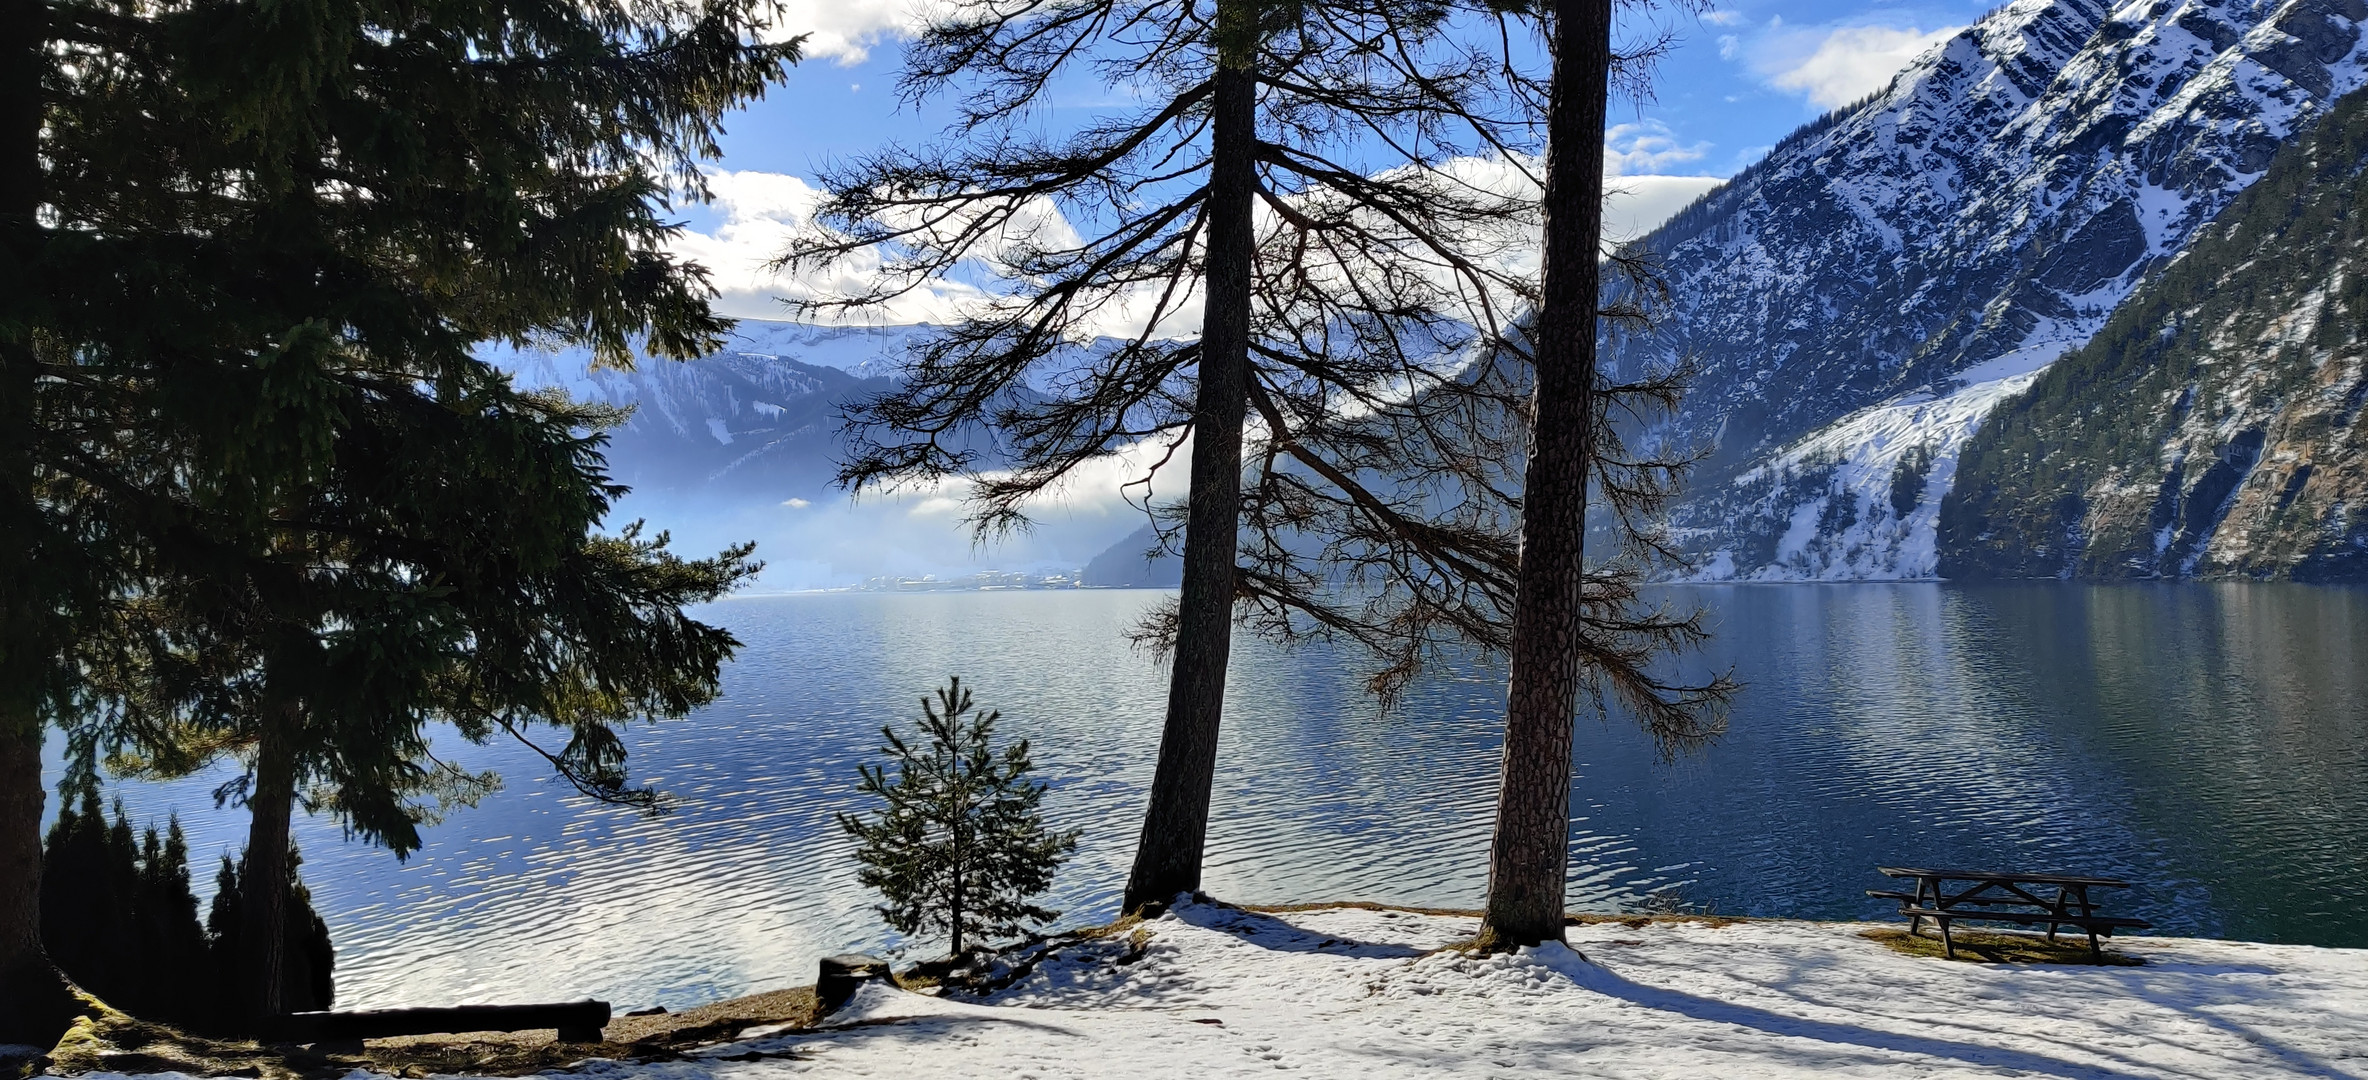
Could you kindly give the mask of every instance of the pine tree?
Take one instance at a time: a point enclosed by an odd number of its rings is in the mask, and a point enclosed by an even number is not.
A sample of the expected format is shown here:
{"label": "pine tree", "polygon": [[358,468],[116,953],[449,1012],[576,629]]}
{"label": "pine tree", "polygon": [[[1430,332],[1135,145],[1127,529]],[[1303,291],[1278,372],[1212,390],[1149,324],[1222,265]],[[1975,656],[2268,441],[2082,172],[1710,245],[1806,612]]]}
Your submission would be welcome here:
{"label": "pine tree", "polygon": [[[335,951],[325,922],[312,907],[310,891],[300,878],[301,855],[292,845],[286,856],[285,903],[283,946],[285,960],[281,968],[283,1006],[287,1012],[327,1010],[334,1002]],[[251,924],[242,907],[254,891],[244,874],[250,864],[243,853],[237,864],[225,855],[216,876],[217,891],[206,921],[206,939],[211,973],[223,982],[235,979],[255,951],[242,941]],[[220,1022],[233,1031],[242,1026],[244,1018],[234,1008],[219,1010]]]}
{"label": "pine tree", "polygon": [[133,939],[146,971],[135,992],[113,999],[134,1014],[201,1027],[212,1024],[219,992],[189,873],[186,836],[174,815],[162,837],[152,825],[143,832],[138,881],[132,903]]}
{"label": "pine tree", "polygon": [[[1697,621],[1642,607],[1637,597],[1640,559],[1660,554],[1656,529],[1644,521],[1672,489],[1680,465],[1630,460],[1609,417],[1624,398],[1674,405],[1675,375],[1628,387],[1608,386],[1597,360],[1603,316],[1624,314],[1617,304],[1606,310],[1602,276],[1603,126],[1610,94],[1622,60],[1611,48],[1615,6],[1608,0],[1496,0],[1508,10],[1528,9],[1540,17],[1554,67],[1548,90],[1541,296],[1531,329],[1534,388],[1520,518],[1520,548],[1508,654],[1508,708],[1487,894],[1477,945],[1495,951],[1563,939],[1575,717],[1584,702],[1603,713],[1607,691],[1625,705],[1664,750],[1700,744],[1722,730],[1730,682],[1722,676],[1697,685],[1670,681],[1651,670],[1656,657],[1703,636]],[[1584,550],[1591,484],[1601,495],[1600,510],[1620,521],[1625,550],[1590,567]]]}
{"label": "pine tree", "polygon": [[1011,938],[1059,916],[1028,901],[1049,888],[1058,867],[1074,849],[1081,831],[1056,832],[1045,829],[1038,807],[1046,786],[1026,779],[1033,767],[1028,740],[1017,740],[996,753],[991,742],[999,713],[975,714],[971,694],[957,678],[922,702],[921,745],[910,744],[891,727],[883,726],[884,753],[896,759],[896,776],[877,766],[862,766],[858,791],[885,803],[875,820],[844,812],[837,817],[842,828],[859,842],[860,882],[882,894],[886,902],[876,908],[890,927],[903,934],[946,934],[956,959],[990,940]]}
{"label": "pine tree", "polygon": [[[1029,501],[1118,450],[1145,449],[1156,463],[1131,479],[1167,548],[1182,547],[1182,589],[1138,633],[1172,659],[1165,725],[1124,906],[1132,910],[1199,887],[1234,624],[1276,641],[1351,641],[1373,660],[1366,684],[1386,706],[1436,658],[1511,650],[1525,520],[1522,460],[1534,431],[1596,446],[1553,472],[1578,482],[1577,526],[1593,480],[1622,547],[1587,570],[1573,531],[1564,568],[1580,576],[1561,644],[1593,672],[1570,683],[1691,702],[1699,687],[1659,686],[1646,670],[1664,648],[1699,636],[1696,622],[1640,602],[1629,567],[1668,554],[1650,519],[1680,464],[1627,453],[1608,421],[1673,405],[1678,371],[1576,397],[1533,394],[1534,365],[1576,363],[1579,380],[1594,379],[1591,358],[1534,355],[1520,317],[1542,301],[1527,265],[1539,222],[1537,151],[1600,138],[1598,130],[1537,139],[1546,86],[1510,19],[1542,4],[1503,0],[1200,0],[1189,2],[946,0],[907,56],[906,95],[952,98],[958,119],[938,146],[892,149],[825,172],[824,229],[790,246],[780,263],[807,270],[850,258],[883,264],[875,289],[803,304],[823,312],[894,302],[935,277],[999,270],[998,286],[912,355],[900,387],[852,410],[848,486],[966,479],[981,539],[1024,524]],[[1050,138],[1035,107],[1061,79],[1098,78],[1135,106]],[[1191,464],[1181,507],[1151,493],[1189,441]],[[1650,41],[1605,60],[1610,73],[1633,75],[1662,43]],[[1652,288],[1642,280],[1604,313],[1633,322]],[[1070,368],[1060,350],[1099,334],[1117,341]],[[979,428],[1011,452],[1007,468],[981,469]],[[1565,207],[1601,199],[1600,181],[1564,184]],[[1611,261],[1623,278],[1647,269],[1625,255]],[[1046,206],[1059,208],[1066,229],[1041,228]]]}
{"label": "pine tree", "polygon": [[119,801],[111,826],[100,812],[96,788],[84,786],[78,804],[62,810],[45,844],[43,875],[44,942],[47,953],[79,986],[141,1016],[208,1029],[218,1016],[219,980],[211,962],[187,871],[185,839],[175,818],[163,837],[152,826],[137,840]]}
{"label": "pine tree", "polygon": [[[1501,649],[1516,546],[1510,527],[1524,396],[1500,334],[1535,293],[1515,253],[1531,217],[1527,119],[1492,25],[1458,33],[1476,5],[1462,0],[1201,0],[1189,2],[950,0],[908,52],[906,94],[952,98],[959,116],[942,145],[893,149],[825,172],[824,229],[785,252],[782,265],[803,270],[886,256],[874,290],[813,300],[811,313],[893,302],[937,275],[961,275],[980,262],[1003,274],[991,295],[914,353],[901,386],[851,411],[854,454],[840,476],[850,487],[968,479],[981,537],[1024,525],[1028,502],[1103,456],[1139,445],[1160,463],[1131,479],[1168,550],[1181,548],[1181,596],[1139,630],[1171,660],[1167,718],[1124,905],[1131,910],[1199,887],[1234,624],[1286,642],[1345,638],[1370,651],[1374,692],[1389,700],[1432,658],[1470,643]],[[1135,106],[1047,138],[1034,108],[1057,82],[1098,78]],[[1064,348],[1102,333],[1118,340],[1073,370],[1050,370]],[[969,431],[991,429],[1011,454],[1010,467],[986,472]],[[1188,445],[1189,480],[1152,490]],[[1036,227],[1050,204],[1074,230]]]}
{"label": "pine tree", "polygon": [[[300,785],[332,792],[327,806],[362,836],[408,851],[432,800],[483,780],[439,769],[425,756],[424,724],[448,719],[472,737],[565,734],[547,757],[585,791],[631,801],[616,725],[644,715],[678,715],[710,696],[731,636],[681,614],[754,571],[745,547],[690,561],[633,532],[593,535],[621,490],[605,474],[598,412],[518,390],[471,351],[484,340],[586,342],[605,363],[704,353],[728,325],[709,310],[705,271],[666,254],[670,190],[703,194],[698,163],[715,155],[720,116],[776,82],[796,43],[764,43],[771,7],[760,0],[339,2],[15,0],[29,17],[0,20],[28,35],[0,90],[0,227],[10,288],[0,290],[1,561],[33,552],[34,566],[0,576],[0,1035],[38,1041],[57,1030],[56,979],[18,925],[39,910],[17,891],[23,837],[38,839],[40,725],[66,724],[82,761],[116,750],[169,774],[235,751],[251,771],[234,793],[255,813],[244,918],[275,929],[283,917],[287,821]],[[243,933],[252,954],[240,975],[249,1014],[280,1012],[282,933]]]}
{"label": "pine tree", "polygon": [[62,808],[45,843],[41,881],[44,943],[50,956],[78,985],[110,998],[130,981],[125,977],[139,959],[131,934],[134,924],[133,907],[139,874],[138,855],[131,830],[118,805],[115,824],[110,827],[95,787],[86,786],[79,792],[79,808]]}

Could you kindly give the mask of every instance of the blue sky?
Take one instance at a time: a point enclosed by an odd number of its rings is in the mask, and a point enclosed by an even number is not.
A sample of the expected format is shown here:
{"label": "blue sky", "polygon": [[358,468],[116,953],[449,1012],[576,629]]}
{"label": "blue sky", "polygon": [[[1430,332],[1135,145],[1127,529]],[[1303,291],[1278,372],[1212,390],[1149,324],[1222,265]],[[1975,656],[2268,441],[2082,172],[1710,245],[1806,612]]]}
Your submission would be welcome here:
{"label": "blue sky", "polygon": [[[1612,208],[1614,231],[1638,232],[1756,159],[1792,128],[1878,87],[1921,48],[1978,18],[1987,7],[1964,0],[1896,0],[1871,5],[1795,0],[1725,0],[1706,15],[1645,15],[1676,37],[1660,68],[1652,101],[1614,103],[1606,133],[1612,169],[1630,195]],[[808,58],[767,99],[729,119],[715,206],[683,208],[694,234],[681,247],[715,271],[725,311],[740,316],[780,317],[770,297],[782,291],[755,267],[814,197],[806,182],[823,162],[875,148],[886,141],[925,142],[938,130],[940,116],[901,107],[894,90],[903,34],[921,0],[787,0],[782,30],[811,32]],[[1089,87],[1067,108],[1091,109],[1094,95]],[[925,316],[918,307],[893,321]],[[1651,30],[1640,21],[1631,34]]]}

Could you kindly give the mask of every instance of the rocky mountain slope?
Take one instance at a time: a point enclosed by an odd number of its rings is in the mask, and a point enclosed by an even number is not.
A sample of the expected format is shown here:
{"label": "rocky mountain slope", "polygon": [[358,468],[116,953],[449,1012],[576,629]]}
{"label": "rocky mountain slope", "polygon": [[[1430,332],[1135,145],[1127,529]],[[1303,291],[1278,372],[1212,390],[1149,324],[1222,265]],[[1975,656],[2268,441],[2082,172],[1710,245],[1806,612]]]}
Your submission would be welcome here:
{"label": "rocky mountain slope", "polygon": [[1934,528],[1962,446],[1993,407],[2029,385],[2049,362],[2088,339],[2142,277],[2178,253],[2194,233],[2261,175],[2281,144],[2368,77],[2361,36],[2368,0],[2016,0],[1918,58],[1879,94],[1808,127],[1641,242],[1663,258],[1674,295],[1662,334],[1613,353],[1617,372],[1689,357],[1704,369],[1681,415],[1649,438],[1710,452],[1674,522],[1708,578],[1774,580],[1928,578],[1939,568]]}
{"label": "rocky mountain slope", "polygon": [[1947,577],[2241,576],[2368,580],[2368,229],[2368,93],[2349,97],[2274,158],[2267,173],[2117,310],[2096,338],[2050,367],[2027,392],[2004,403],[1963,449],[1955,487],[1939,511],[1939,571]]}

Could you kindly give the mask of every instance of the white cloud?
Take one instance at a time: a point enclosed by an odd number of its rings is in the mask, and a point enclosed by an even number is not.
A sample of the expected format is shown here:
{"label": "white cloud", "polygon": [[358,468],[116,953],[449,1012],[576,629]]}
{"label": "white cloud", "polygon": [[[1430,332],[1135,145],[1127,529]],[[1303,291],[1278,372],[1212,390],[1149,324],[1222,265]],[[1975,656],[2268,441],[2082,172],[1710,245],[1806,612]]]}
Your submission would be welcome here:
{"label": "white cloud", "polygon": [[[718,223],[710,231],[684,230],[670,247],[673,253],[707,267],[718,293],[715,306],[719,313],[740,318],[781,319],[792,315],[781,301],[865,293],[879,278],[883,262],[876,252],[858,252],[825,269],[794,275],[775,273],[765,265],[810,227],[825,193],[798,176],[750,170],[709,172]],[[1709,142],[1682,142],[1664,124],[1649,121],[1615,126],[1606,135],[1606,235],[1616,240],[1641,236],[1720,179],[1668,174],[1706,157]],[[950,322],[990,296],[979,285],[940,278],[848,321],[880,325]],[[1533,221],[1469,236],[1466,254],[1516,274],[1535,274],[1538,264]],[[1521,198],[1537,197],[1527,174],[1507,162],[1466,159],[1447,164],[1440,181]],[[1137,332],[1156,301],[1157,289],[1145,289],[1140,296],[1121,300],[1102,313],[1095,332],[1114,335]],[[1013,228],[1053,243],[1076,243],[1073,227],[1049,202],[1022,215]],[[1163,333],[1190,334],[1198,331],[1198,296],[1163,320]]]}
{"label": "white cloud", "polygon": [[1681,144],[1673,131],[1659,121],[1647,120],[1636,123],[1616,124],[1605,132],[1605,167],[1608,176],[1644,175],[1666,172],[1673,167],[1700,160],[1712,144],[1705,141]]}
{"label": "white cloud", "polygon": [[805,509],[813,505],[810,501],[803,498],[794,498],[783,501],[780,505],[790,509]]}
{"label": "white cloud", "polygon": [[1715,26],[1748,25],[1748,20],[1741,13],[1730,10],[1711,10],[1703,13],[1700,17],[1703,22]]}
{"label": "white cloud", "polygon": [[1719,54],[1722,59],[1732,60],[1740,55],[1742,47],[1739,37],[1733,34],[1726,34],[1718,36]]}
{"label": "white cloud", "polygon": [[1604,207],[1603,232],[1606,239],[1614,243],[1642,237],[1695,199],[1725,181],[1719,177],[1647,175],[1606,178],[1607,194]]}
{"label": "white cloud", "polygon": [[[719,293],[714,307],[721,313],[736,317],[779,319],[789,315],[780,300],[857,293],[877,278],[881,259],[869,253],[853,256],[826,270],[793,277],[768,271],[765,264],[784,250],[791,238],[809,227],[824,193],[797,176],[771,172],[714,170],[706,178],[716,198],[714,209],[723,220],[712,232],[684,231],[671,246],[674,253],[706,266]],[[863,321],[889,325],[947,321],[962,304],[983,296],[977,287],[941,279],[893,301]]]}
{"label": "white cloud", "polygon": [[783,0],[773,36],[777,39],[808,33],[804,54],[810,59],[831,60],[846,66],[864,62],[873,47],[911,34],[919,27],[933,5],[927,0]]}
{"label": "white cloud", "polygon": [[1838,108],[1881,88],[1918,53],[1957,34],[1964,27],[1946,27],[1930,31],[1874,25],[1803,29],[1767,35],[1747,48],[1749,66],[1774,88],[1800,93],[1821,108]]}

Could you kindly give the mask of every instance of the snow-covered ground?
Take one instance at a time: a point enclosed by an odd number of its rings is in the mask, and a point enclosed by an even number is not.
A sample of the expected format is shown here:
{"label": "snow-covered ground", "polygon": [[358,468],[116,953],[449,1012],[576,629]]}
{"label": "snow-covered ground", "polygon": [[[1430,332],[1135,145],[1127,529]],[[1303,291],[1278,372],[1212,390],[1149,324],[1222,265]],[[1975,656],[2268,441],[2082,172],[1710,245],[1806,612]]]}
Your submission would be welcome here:
{"label": "snow-covered ground", "polygon": [[1863,925],[1793,922],[1602,924],[1571,928],[1576,953],[1556,947],[1485,960],[1435,949],[1475,931],[1474,919],[1336,908],[1274,917],[1204,904],[1146,924],[1140,947],[1122,938],[1068,949],[983,1005],[868,987],[822,1031],[758,1031],[699,1060],[648,1065],[591,1063],[579,1075],[656,1080],[772,1080],[777,1077],[1139,1077],[1308,1076],[1865,1077],[1998,1076],[2125,1078],[2368,1077],[2368,951],[2177,939],[2122,938],[2118,948],[2147,962],[2141,967],[1989,965],[1906,957],[1858,935]]}

